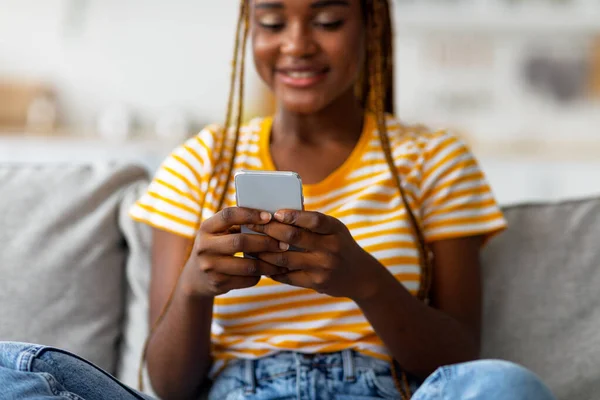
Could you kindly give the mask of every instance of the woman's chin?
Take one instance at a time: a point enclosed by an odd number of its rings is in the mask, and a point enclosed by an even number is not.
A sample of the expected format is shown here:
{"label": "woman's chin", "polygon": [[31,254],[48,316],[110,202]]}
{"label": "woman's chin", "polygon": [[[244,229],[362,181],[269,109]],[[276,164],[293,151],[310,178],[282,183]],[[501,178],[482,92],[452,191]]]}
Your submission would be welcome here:
{"label": "woman's chin", "polygon": [[282,101],[280,104],[287,112],[304,115],[316,114],[326,108],[327,104],[322,98],[307,98],[300,101],[297,98],[292,101]]}

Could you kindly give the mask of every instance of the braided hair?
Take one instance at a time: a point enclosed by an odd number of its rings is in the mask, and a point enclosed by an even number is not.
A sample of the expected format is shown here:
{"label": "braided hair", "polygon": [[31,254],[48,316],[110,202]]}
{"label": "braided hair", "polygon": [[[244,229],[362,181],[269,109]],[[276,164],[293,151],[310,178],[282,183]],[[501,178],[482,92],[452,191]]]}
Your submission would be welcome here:
{"label": "braided hair", "polygon": [[[366,52],[365,63],[355,87],[355,93],[362,107],[375,115],[378,132],[385,159],[397,187],[408,216],[412,232],[417,241],[421,269],[420,286],[417,296],[422,301],[428,302],[432,278],[432,258],[425,241],[422,229],[411,207],[393,158],[390,140],[387,129],[387,114],[394,114],[394,72],[393,37],[389,0],[360,0],[364,19],[366,40]],[[214,188],[222,188],[222,192],[218,194],[218,211],[224,207],[234,168],[236,150],[238,145],[243,111],[245,60],[245,50],[249,33],[250,11],[249,0],[240,0],[239,15],[236,29],[230,88],[223,131],[216,149],[217,155],[210,182],[216,179]],[[144,346],[138,377],[138,385],[143,391],[143,365],[150,339],[167,312],[174,296],[174,289],[153,326]],[[406,374],[402,371],[399,375],[396,363],[392,361],[392,371],[394,380],[403,400],[410,400],[411,392]],[[232,152],[225,172],[220,169],[228,147]]]}

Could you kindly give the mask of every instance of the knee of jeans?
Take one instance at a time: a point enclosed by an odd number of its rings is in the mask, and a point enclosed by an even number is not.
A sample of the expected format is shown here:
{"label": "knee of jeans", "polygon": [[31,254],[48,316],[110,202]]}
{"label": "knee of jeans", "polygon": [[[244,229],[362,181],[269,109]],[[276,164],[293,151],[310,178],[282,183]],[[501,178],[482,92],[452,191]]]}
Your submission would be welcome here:
{"label": "knee of jeans", "polygon": [[22,352],[31,346],[27,344],[15,342],[4,342],[0,341],[0,366],[9,369],[16,369],[18,366],[18,361]]}
{"label": "knee of jeans", "polygon": [[[450,380],[462,381],[462,383],[473,387],[476,391],[492,393],[504,393],[506,398],[512,398],[516,399],[527,398],[533,398],[541,400],[553,400],[554,398],[550,391],[540,378],[531,371],[515,363],[501,360],[480,360],[449,367],[445,372],[446,377]],[[474,385],[468,385],[470,383],[477,383]]]}

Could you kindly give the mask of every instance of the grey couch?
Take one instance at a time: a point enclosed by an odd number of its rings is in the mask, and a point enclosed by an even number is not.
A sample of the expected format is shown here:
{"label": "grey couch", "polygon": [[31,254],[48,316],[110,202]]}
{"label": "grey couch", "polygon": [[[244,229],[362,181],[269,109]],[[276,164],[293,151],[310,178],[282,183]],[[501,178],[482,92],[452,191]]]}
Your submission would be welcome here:
{"label": "grey couch", "polygon": [[[147,325],[147,292],[150,262],[148,252],[151,238],[149,229],[127,218],[127,210],[148,184],[148,175],[144,169],[134,166],[104,164],[88,165],[32,165],[0,164],[0,339],[48,344],[68,349],[96,363],[128,384],[135,386],[137,365]],[[510,228],[486,247],[483,257],[485,298],[484,307],[483,356],[512,360],[527,366],[543,378],[560,399],[594,400],[600,397],[600,198],[553,204],[523,205],[505,208]]]}

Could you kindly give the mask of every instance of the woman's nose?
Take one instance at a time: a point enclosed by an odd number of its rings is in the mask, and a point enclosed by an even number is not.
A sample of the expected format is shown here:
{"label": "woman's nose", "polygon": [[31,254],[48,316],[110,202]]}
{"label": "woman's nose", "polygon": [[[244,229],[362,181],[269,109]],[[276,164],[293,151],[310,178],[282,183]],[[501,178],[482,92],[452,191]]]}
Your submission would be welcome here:
{"label": "woman's nose", "polygon": [[301,58],[310,56],[315,54],[318,48],[311,31],[309,27],[305,27],[300,23],[290,24],[284,36],[281,51],[284,55]]}

